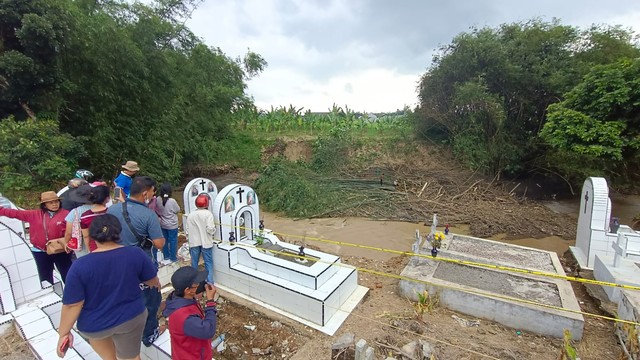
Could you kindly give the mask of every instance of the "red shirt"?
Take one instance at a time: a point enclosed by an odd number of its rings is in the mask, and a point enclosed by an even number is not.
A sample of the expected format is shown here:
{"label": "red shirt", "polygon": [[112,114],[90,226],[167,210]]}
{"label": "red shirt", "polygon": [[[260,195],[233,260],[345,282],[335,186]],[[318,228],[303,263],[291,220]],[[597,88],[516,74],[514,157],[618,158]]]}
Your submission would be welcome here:
{"label": "red shirt", "polygon": [[207,360],[212,359],[213,353],[211,345],[211,339],[199,339],[185,334],[184,329],[185,320],[192,315],[196,315],[204,319],[205,317],[203,310],[196,301],[194,304],[180,308],[175,311],[170,315],[169,324],[169,329],[171,337],[172,360]]}
{"label": "red shirt", "polygon": [[[80,223],[81,229],[89,229],[91,223],[95,218],[96,216],[100,216],[106,213],[107,209],[100,211],[95,212],[90,209],[81,214]],[[89,251],[92,252],[98,248],[94,240],[89,239]]]}
{"label": "red shirt", "polygon": [[51,240],[64,237],[66,229],[66,223],[65,218],[70,211],[61,208],[51,217],[48,211],[39,209],[33,210],[20,210],[0,207],[0,216],[4,216],[28,222],[30,225],[29,231],[30,235],[30,241],[35,248],[46,251],[46,245],[47,239]]}

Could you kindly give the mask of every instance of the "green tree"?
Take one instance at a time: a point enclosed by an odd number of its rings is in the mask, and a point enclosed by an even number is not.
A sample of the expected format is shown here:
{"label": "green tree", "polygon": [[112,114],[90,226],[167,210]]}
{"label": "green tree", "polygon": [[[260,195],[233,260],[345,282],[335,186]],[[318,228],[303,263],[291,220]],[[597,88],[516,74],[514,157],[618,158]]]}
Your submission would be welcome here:
{"label": "green tree", "polygon": [[43,111],[56,111],[63,101],[61,91],[66,84],[65,78],[60,65],[60,56],[68,48],[70,35],[75,31],[74,22],[68,11],[68,3],[61,0],[1,0],[0,8],[0,119],[14,114],[17,118],[35,117],[35,113]]}
{"label": "green tree", "polygon": [[17,121],[12,117],[0,121],[0,185],[0,189],[8,189],[19,190],[53,182],[65,183],[77,167],[77,161],[82,156],[84,151],[81,145],[72,136],[60,132],[57,121],[53,120],[37,120],[29,119],[25,121]]}
{"label": "green tree", "polygon": [[621,61],[613,64],[594,67],[590,73],[585,76],[584,80],[568,93],[564,101],[549,106],[547,121],[539,135],[553,149],[548,164],[563,171],[568,177],[580,179],[586,175],[597,173],[624,180],[632,180],[627,176],[635,172],[627,170],[637,168],[640,162],[640,59]]}
{"label": "green tree", "polygon": [[416,130],[420,136],[452,144],[455,153],[473,167],[492,173],[518,174],[538,167],[546,149],[537,135],[545,123],[547,107],[563,99],[563,95],[578,84],[591,67],[625,58],[640,57],[640,50],[634,45],[632,32],[616,27],[601,26],[582,31],[577,28],[563,25],[558,21],[547,22],[532,20],[524,23],[505,24],[497,28],[483,28],[460,34],[449,45],[443,46],[435,56],[431,68],[422,76],[419,87],[419,102],[414,119]]}

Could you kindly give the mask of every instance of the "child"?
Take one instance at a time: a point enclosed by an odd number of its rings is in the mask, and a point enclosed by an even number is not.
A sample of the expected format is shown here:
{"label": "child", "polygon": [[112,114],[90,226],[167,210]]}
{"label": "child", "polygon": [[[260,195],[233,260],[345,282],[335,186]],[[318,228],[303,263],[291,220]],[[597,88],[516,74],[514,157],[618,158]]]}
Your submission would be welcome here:
{"label": "child", "polygon": [[[212,350],[211,341],[216,332],[217,314],[215,298],[216,290],[214,286],[205,283],[207,272],[197,270],[192,267],[186,266],[180,268],[172,275],[171,280],[174,290],[167,299],[163,315],[168,318],[171,341],[172,359],[177,360],[212,359]],[[203,310],[197,299],[201,297],[204,291],[206,296],[206,305]]]}
{"label": "child", "polygon": [[193,268],[198,270],[198,265],[201,253],[204,261],[205,268],[208,273],[208,282],[213,284],[213,236],[215,232],[214,218],[212,213],[208,210],[209,202],[209,196],[205,194],[199,194],[195,200],[196,210],[188,214],[186,221],[185,230],[187,234],[190,250],[190,254]]}

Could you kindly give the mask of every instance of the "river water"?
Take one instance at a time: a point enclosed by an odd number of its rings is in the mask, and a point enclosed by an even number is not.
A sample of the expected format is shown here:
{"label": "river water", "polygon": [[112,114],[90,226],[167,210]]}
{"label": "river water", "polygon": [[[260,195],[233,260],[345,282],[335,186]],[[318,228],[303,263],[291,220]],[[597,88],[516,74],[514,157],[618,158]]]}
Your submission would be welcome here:
{"label": "river water", "polygon": [[[297,220],[277,215],[269,212],[261,211],[261,216],[265,221],[265,226],[278,234],[282,240],[292,243],[302,243],[306,245],[312,245],[326,252],[342,256],[362,256],[374,259],[385,260],[398,255],[395,251],[410,251],[415,238],[415,231],[418,230],[423,234],[429,233],[429,228],[423,224],[397,221],[378,221],[362,218],[339,218],[305,219]],[[575,239],[565,239],[555,236],[551,236],[537,239],[533,238],[526,238],[511,240],[506,240],[506,234],[499,234],[488,239],[516,245],[531,247],[558,253],[560,257],[571,246],[575,244]],[[640,212],[640,196],[622,196],[613,194],[612,199],[612,215],[621,218],[621,224],[631,225],[633,217]],[[579,198],[564,200],[546,201],[542,203],[556,213],[574,217],[577,225],[578,211],[580,204]],[[450,229],[454,233],[469,235],[469,227],[464,224]],[[173,196],[182,206],[182,195],[176,191]],[[388,252],[365,248],[367,247],[382,248],[392,250]]]}

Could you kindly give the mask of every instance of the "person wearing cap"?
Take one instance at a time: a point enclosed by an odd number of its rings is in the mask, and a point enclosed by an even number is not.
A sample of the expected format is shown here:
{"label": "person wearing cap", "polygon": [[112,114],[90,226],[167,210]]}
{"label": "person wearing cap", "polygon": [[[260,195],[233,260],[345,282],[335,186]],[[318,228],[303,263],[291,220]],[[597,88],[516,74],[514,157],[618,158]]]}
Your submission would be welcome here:
{"label": "person wearing cap", "polygon": [[114,182],[116,186],[121,188],[126,197],[129,197],[130,193],[130,189],[132,182],[132,178],[140,169],[136,161],[127,161],[122,167],[123,170],[121,172],[116,178]]}
{"label": "person wearing cap", "polygon": [[49,255],[46,251],[47,242],[53,240],[64,238],[66,226],[65,218],[68,214],[68,210],[62,209],[60,199],[53,190],[42,193],[40,197],[40,208],[32,210],[23,210],[0,207],[0,215],[30,223],[29,233],[30,233],[31,250],[36,263],[40,281],[47,281],[52,285],[54,282],[53,276],[54,264],[60,274],[64,283],[72,261],[72,254],[65,252]]}
{"label": "person wearing cap", "polygon": [[[88,235],[98,245],[96,250],[74,262],[69,272],[62,299],[63,303],[58,331],[59,337],[57,349],[66,341],[73,343],[71,331],[77,321],[77,329],[89,342],[94,351],[103,359],[140,359],[140,342],[148,314],[141,293],[140,282],[156,288],[160,286],[155,266],[142,249],[120,244],[122,227],[118,219],[114,216],[106,214],[94,218],[90,226]],[[58,356],[65,356],[58,350]]]}
{"label": "person wearing cap", "polygon": [[[206,271],[200,271],[188,266],[179,268],[172,276],[171,281],[174,291],[168,296],[163,314],[168,319],[171,342],[172,360],[212,359],[211,341],[216,332],[217,322],[217,304],[215,300],[216,288],[212,285],[204,282],[208,275]],[[203,292],[206,297],[206,304],[203,310],[198,300]]]}

